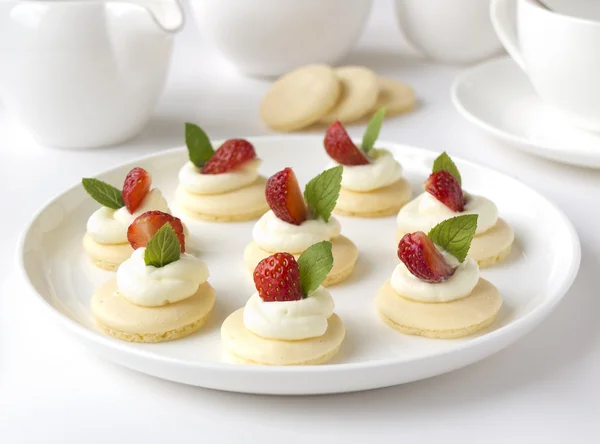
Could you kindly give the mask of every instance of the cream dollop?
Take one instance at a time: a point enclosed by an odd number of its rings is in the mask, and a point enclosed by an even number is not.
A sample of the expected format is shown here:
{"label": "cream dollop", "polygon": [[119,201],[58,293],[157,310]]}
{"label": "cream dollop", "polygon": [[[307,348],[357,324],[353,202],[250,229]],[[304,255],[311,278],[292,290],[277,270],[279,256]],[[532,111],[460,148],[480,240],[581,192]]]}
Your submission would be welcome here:
{"label": "cream dollop", "polygon": [[326,332],[328,325],[328,318],[333,314],[334,302],[329,292],[322,285],[305,298],[297,301],[271,302],[264,302],[257,293],[253,294],[246,304],[244,311],[243,321],[246,328],[256,334],[264,338],[284,340],[299,340],[322,336]]}
{"label": "cream dollop", "polygon": [[280,219],[270,210],[261,217],[256,223],[253,229],[252,235],[255,242],[262,249],[271,252],[278,252],[283,251],[291,253],[301,253],[315,243],[326,240],[330,240],[335,237],[340,235],[341,231],[340,223],[334,217],[330,217],[328,223],[321,219],[307,220],[300,225],[291,224]]}
{"label": "cream dollop", "polygon": [[391,278],[391,285],[398,294],[407,298],[422,302],[448,302],[469,296],[479,281],[479,268],[476,261],[470,258],[461,263],[453,256],[446,252],[440,249],[441,253],[449,264],[456,268],[453,275],[443,282],[437,283],[431,283],[423,281],[413,275],[402,262],[395,268]]}
{"label": "cream dollop", "polygon": [[453,211],[434,197],[429,192],[424,192],[403,207],[398,214],[397,219],[398,229],[404,233],[411,233],[417,231],[422,231],[426,233],[436,225],[445,220],[459,215],[470,214],[478,214],[476,234],[481,234],[493,227],[496,223],[498,219],[498,211],[496,205],[490,200],[484,197],[464,193],[467,200],[464,211],[459,213]]}
{"label": "cream dollop", "polygon": [[118,244],[127,242],[127,231],[130,224],[139,216],[147,211],[158,210],[163,212],[170,213],[169,207],[160,190],[154,188],[145,196],[140,205],[134,213],[130,213],[125,206],[115,210],[105,207],[101,207],[90,216],[87,223],[87,233],[91,236],[94,241],[104,244]]}
{"label": "cream dollop", "polygon": [[[343,166],[342,187],[351,191],[364,192],[371,191],[388,186],[397,181],[402,177],[402,167],[394,158],[390,152],[385,150],[376,150],[370,164],[365,165],[349,166]],[[333,162],[331,167],[339,165]]]}
{"label": "cream dollop", "polygon": [[209,274],[208,268],[204,262],[194,256],[185,253],[176,261],[159,268],[146,265],[144,260],[145,248],[137,248],[131,257],[121,264],[116,272],[117,287],[121,295],[134,304],[147,307],[155,307],[177,302],[195,294],[201,284],[207,281]]}
{"label": "cream dollop", "polygon": [[245,163],[238,169],[220,174],[205,174],[201,173],[199,168],[189,161],[183,166],[179,172],[179,181],[183,188],[190,193],[211,195],[224,193],[245,187],[255,182],[258,177],[258,169],[261,163],[260,159],[255,159]]}

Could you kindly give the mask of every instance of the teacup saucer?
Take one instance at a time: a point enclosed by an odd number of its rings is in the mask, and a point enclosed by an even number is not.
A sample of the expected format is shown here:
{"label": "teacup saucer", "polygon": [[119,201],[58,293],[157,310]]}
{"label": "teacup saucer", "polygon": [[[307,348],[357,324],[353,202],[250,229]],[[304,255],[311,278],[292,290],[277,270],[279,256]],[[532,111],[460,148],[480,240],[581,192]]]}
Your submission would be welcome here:
{"label": "teacup saucer", "polygon": [[590,133],[570,126],[538,97],[525,74],[509,56],[482,63],[463,72],[455,80],[452,87],[452,100],[459,112],[468,120],[498,138],[532,154],[563,163],[600,169],[600,134]]}

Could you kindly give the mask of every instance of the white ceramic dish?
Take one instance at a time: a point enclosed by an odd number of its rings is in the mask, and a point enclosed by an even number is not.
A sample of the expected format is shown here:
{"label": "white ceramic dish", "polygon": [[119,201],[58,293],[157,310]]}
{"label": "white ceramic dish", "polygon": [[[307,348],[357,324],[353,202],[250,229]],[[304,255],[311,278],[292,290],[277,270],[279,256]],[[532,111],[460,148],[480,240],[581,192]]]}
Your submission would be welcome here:
{"label": "white ceramic dish", "polygon": [[569,125],[556,111],[546,105],[534,90],[525,74],[511,58],[504,57],[482,63],[463,72],[454,81],[451,94],[454,105],[465,118],[497,138],[532,154],[563,163],[600,169],[600,135],[585,131]]}
{"label": "white ceramic dish", "polygon": [[[390,275],[397,263],[394,217],[373,220],[341,218],[343,233],[355,241],[362,252],[354,274],[348,282],[332,288],[337,311],[347,326],[347,337],[338,356],[329,365],[305,367],[265,367],[228,364],[220,347],[220,324],[228,314],[244,304],[253,291],[253,285],[243,266],[242,250],[251,237],[252,223],[215,224],[188,221],[190,229],[211,271],[210,281],[217,291],[218,303],[211,320],[205,329],[187,339],[161,344],[130,344],[105,336],[95,329],[89,308],[89,300],[95,286],[111,277],[111,273],[95,269],[86,260],[81,245],[86,219],[97,205],[78,184],[58,196],[37,213],[22,237],[19,256],[26,278],[38,298],[55,318],[90,348],[105,358],[141,372],[174,381],[222,390],[269,394],[309,394],[347,392],[395,385],[429,377],[460,368],[495,353],[521,337],[548,315],[569,288],[579,268],[580,250],[577,234],[568,219],[553,205],[534,191],[512,178],[465,161],[456,160],[468,190],[488,196],[498,204],[502,216],[514,227],[517,239],[514,251],[504,264],[483,272],[483,276],[496,284],[503,294],[505,303],[495,325],[481,334],[458,340],[433,340],[399,334],[379,320],[373,302],[376,291]],[[260,170],[267,175],[286,166],[294,166],[302,184],[328,164],[320,136],[278,136],[251,139],[264,162]],[[98,175],[103,180],[118,183],[132,166],[140,166],[152,172],[155,185],[160,187],[168,198],[173,196],[178,170],[186,159],[185,149],[174,149],[129,162]],[[414,182],[417,191],[429,171],[436,153],[396,144],[380,142],[379,146],[391,149],[404,166],[408,178]]]}

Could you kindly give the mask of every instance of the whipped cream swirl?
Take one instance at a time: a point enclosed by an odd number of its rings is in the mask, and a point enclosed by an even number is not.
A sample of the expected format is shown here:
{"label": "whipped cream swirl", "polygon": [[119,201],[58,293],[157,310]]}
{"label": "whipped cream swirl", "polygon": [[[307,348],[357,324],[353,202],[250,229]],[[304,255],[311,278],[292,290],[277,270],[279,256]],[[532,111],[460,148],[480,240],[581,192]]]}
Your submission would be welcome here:
{"label": "whipped cream swirl", "polygon": [[202,283],[206,282],[209,276],[209,272],[205,263],[194,256],[185,253],[176,261],[159,268],[146,265],[144,260],[145,248],[137,248],[131,257],[121,264],[116,272],[117,287],[121,295],[134,304],[147,307],[155,307],[177,302],[195,294]]}
{"label": "whipped cream swirl", "polygon": [[299,340],[322,336],[328,328],[328,318],[333,314],[334,302],[329,292],[322,285],[305,298],[297,301],[271,302],[264,302],[257,293],[253,294],[246,304],[244,310],[243,321],[246,328],[257,335],[265,338],[283,340]]}
{"label": "whipped cream swirl", "polygon": [[[369,156],[371,161],[368,165],[347,166],[343,165],[342,187],[351,191],[364,192],[371,191],[388,186],[399,180],[402,176],[402,168],[389,151],[377,149],[374,154]],[[337,162],[333,162],[331,167],[338,166]]]}
{"label": "whipped cream swirl", "polygon": [[479,268],[476,261],[468,257],[462,264],[453,256],[443,250],[438,248],[446,260],[451,266],[456,267],[453,275],[449,277],[446,281],[438,283],[431,283],[423,281],[411,273],[402,262],[395,269],[391,278],[391,285],[398,294],[406,298],[422,302],[448,302],[469,296],[479,281]]}
{"label": "whipped cream swirl", "polygon": [[154,188],[146,195],[141,203],[134,213],[130,213],[125,206],[115,210],[105,207],[101,207],[90,216],[87,223],[87,232],[95,242],[105,244],[116,244],[127,243],[127,231],[130,224],[139,216],[147,211],[158,210],[166,213],[170,213],[169,207],[160,190]]}
{"label": "whipped cream swirl", "polygon": [[187,191],[194,194],[204,194],[208,195],[224,193],[245,187],[255,182],[258,177],[258,169],[261,163],[260,159],[254,159],[245,163],[239,168],[235,170],[219,174],[205,174],[201,173],[199,168],[189,161],[183,166],[179,172],[179,180],[182,187]]}
{"label": "whipped cream swirl", "polygon": [[478,214],[476,234],[482,234],[491,228],[497,223],[498,217],[498,210],[495,204],[485,197],[464,193],[466,200],[466,204],[463,212],[456,212],[452,210],[438,200],[428,192],[424,192],[401,209],[397,217],[397,223],[399,231],[406,233],[411,233],[417,231],[422,231],[426,233],[432,228],[443,221],[459,215],[470,214]]}
{"label": "whipped cream swirl", "polygon": [[283,251],[291,253],[301,253],[315,243],[326,240],[330,240],[335,237],[340,235],[341,231],[340,223],[334,217],[330,217],[328,223],[321,219],[307,220],[300,225],[291,224],[280,219],[270,210],[261,217],[254,226],[252,234],[255,242],[260,248],[269,252],[278,252]]}

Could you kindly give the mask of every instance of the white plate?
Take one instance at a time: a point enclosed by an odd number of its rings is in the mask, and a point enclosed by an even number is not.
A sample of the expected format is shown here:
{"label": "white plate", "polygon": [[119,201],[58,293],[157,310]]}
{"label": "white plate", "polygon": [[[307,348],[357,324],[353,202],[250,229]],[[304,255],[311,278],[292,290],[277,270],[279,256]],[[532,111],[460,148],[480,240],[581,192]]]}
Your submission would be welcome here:
{"label": "white plate", "polygon": [[508,56],[482,63],[461,73],[455,80],[452,87],[452,100],[459,112],[468,120],[494,136],[518,148],[535,155],[567,164],[596,168],[600,168],[600,135],[584,131],[570,126],[539,98],[523,71]]}
{"label": "white plate", "polygon": [[[361,255],[354,274],[348,282],[332,288],[337,311],[347,326],[347,337],[338,356],[329,365],[305,367],[266,367],[229,364],[224,358],[220,343],[219,326],[226,316],[243,305],[255,289],[243,266],[242,250],[251,237],[252,223],[215,224],[186,221],[211,271],[210,281],[216,289],[218,301],[211,320],[206,328],[186,339],[160,344],[130,344],[105,336],[95,329],[89,308],[89,299],[96,286],[111,277],[112,273],[93,268],[86,259],[81,244],[87,218],[98,206],[79,185],[72,187],[45,206],[35,217],[23,235],[20,253],[25,274],[39,298],[54,316],[90,348],[106,358],[133,369],[170,380],[206,387],[232,391],[271,394],[308,394],[346,392],[384,387],[430,377],[459,368],[487,357],[518,339],[545,318],[571,285],[579,267],[580,249],[576,232],[566,217],[553,205],[534,191],[512,178],[468,162],[457,160],[466,188],[471,192],[486,195],[497,203],[501,214],[515,229],[517,239],[514,251],[505,263],[481,274],[500,289],[505,301],[496,323],[482,334],[455,340],[435,340],[399,334],[379,320],[373,302],[375,294],[397,264],[394,218],[376,219],[340,218],[344,233],[358,245]],[[283,137],[250,138],[263,161],[262,172],[267,175],[287,166],[293,166],[303,184],[329,163],[322,147],[322,138],[313,136]],[[134,165],[152,171],[154,182],[170,199],[173,195],[179,167],[186,161],[186,150],[176,149],[152,155],[117,167],[97,176],[117,185]],[[436,153],[382,141],[379,146],[391,149],[403,165],[417,191],[428,174]]]}

